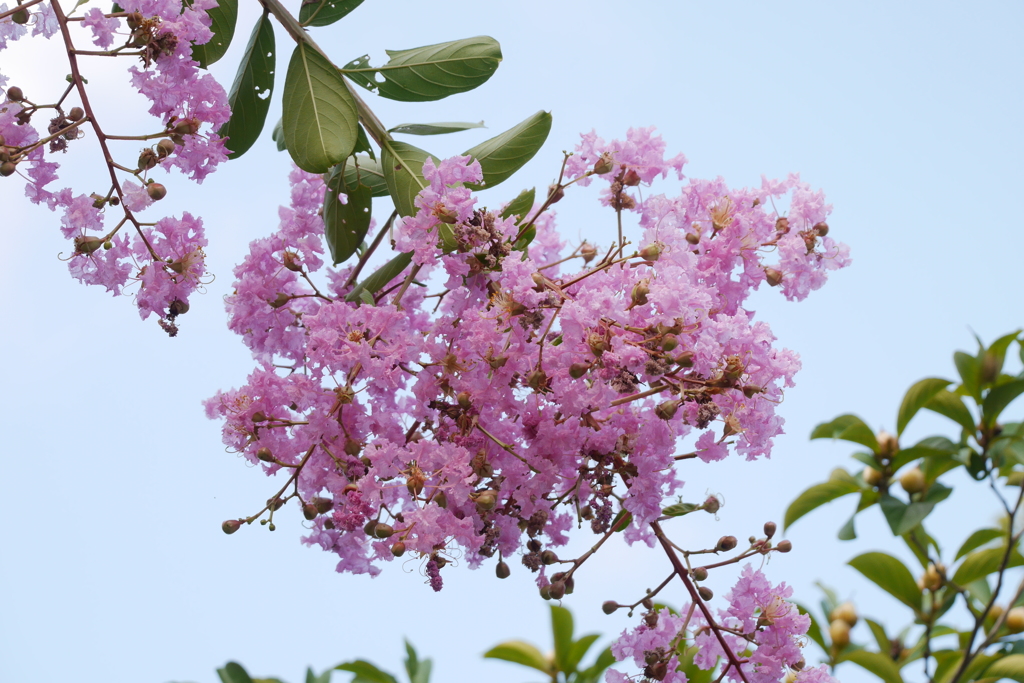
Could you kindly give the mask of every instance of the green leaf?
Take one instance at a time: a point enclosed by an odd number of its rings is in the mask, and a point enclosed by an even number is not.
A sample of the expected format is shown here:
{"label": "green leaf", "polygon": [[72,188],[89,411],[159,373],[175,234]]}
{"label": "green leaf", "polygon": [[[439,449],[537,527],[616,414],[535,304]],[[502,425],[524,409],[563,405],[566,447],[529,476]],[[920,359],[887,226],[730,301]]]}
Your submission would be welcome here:
{"label": "green leaf", "polygon": [[233,661],[227,663],[224,668],[216,669],[222,683],[252,683],[252,679],[243,667],[239,664]]}
{"label": "green leaf", "polygon": [[547,661],[543,655],[535,646],[522,641],[512,640],[500,644],[483,654],[484,658],[490,658],[513,662],[532,668],[545,673],[550,673],[550,668]]}
{"label": "green leaf", "polygon": [[299,20],[303,26],[326,26],[339,20],[348,14],[361,4],[364,0],[312,0],[303,4],[300,9]]}
{"label": "green leaf", "polygon": [[[408,252],[399,254],[382,266],[357,286],[344,299],[349,302],[363,301],[367,303],[373,303],[372,295],[384,288],[387,284],[400,275],[411,262],[413,252]],[[368,301],[363,298],[364,294],[372,298]]]}
{"label": "green leaf", "polygon": [[417,124],[411,123],[403,124],[390,128],[388,132],[395,133],[417,135],[423,136],[445,134],[462,131],[475,128],[485,128],[483,120],[478,123],[464,122],[440,122],[425,124]]}
{"label": "green leaf", "polygon": [[370,188],[373,197],[381,197],[389,194],[381,163],[365,155],[356,155],[348,159],[344,165],[344,182],[346,186],[364,185]]}
{"label": "green leaf", "polygon": [[1018,654],[1011,654],[998,659],[991,664],[984,670],[984,676],[997,679],[1002,678],[1009,678],[1020,682],[1024,682],[1024,655]]}
{"label": "green leaf", "polygon": [[405,662],[406,671],[409,677],[410,683],[429,683],[429,680],[432,667],[432,661],[428,658],[420,661],[416,652],[412,645],[406,639],[405,644],[407,655]]}
{"label": "green leaf", "polygon": [[981,403],[981,399],[979,363],[977,358],[961,351],[954,352],[954,362],[962,381],[963,388],[966,393],[971,396],[979,403]]}
{"label": "green leaf", "polygon": [[794,603],[801,615],[806,615],[810,618],[811,622],[806,635],[819,646],[823,650],[827,652],[828,648],[825,642],[820,626],[812,613],[805,607],[798,603]]}
{"label": "green leaf", "polygon": [[897,436],[901,435],[905,427],[917,412],[940,391],[948,386],[953,382],[939,378],[926,378],[915,383],[906,393],[898,412],[897,425]]}
{"label": "green leaf", "polygon": [[812,431],[810,439],[827,438],[846,440],[866,446],[873,452],[878,452],[879,446],[874,431],[860,418],[851,414],[840,415],[830,422],[820,424]]}
{"label": "green leaf", "polygon": [[837,538],[844,541],[855,540],[857,537],[855,527],[855,521],[857,513],[855,512],[837,533]]}
{"label": "green leaf", "polygon": [[228,146],[231,150],[230,159],[236,159],[248,151],[258,138],[263,129],[269,108],[274,82],[275,56],[275,39],[272,25],[268,14],[264,13],[254,27],[228,97],[232,117],[217,131],[219,136],[229,138]]}
{"label": "green leaf", "polygon": [[956,393],[944,389],[936,393],[923,407],[947,417],[953,420],[962,426],[970,433],[974,432],[976,428],[974,419],[970,411],[964,403],[962,398]]}
{"label": "green leaf", "polygon": [[471,90],[486,82],[495,71],[502,58],[500,47],[497,41],[486,35],[461,40],[398,51],[387,50],[388,63],[380,67],[370,66],[368,54],[360,57],[345,65],[342,72],[354,82],[374,93],[393,100],[413,102],[432,101]]}
{"label": "green leaf", "polygon": [[520,220],[526,217],[532,209],[535,202],[535,188],[523,191],[505,207],[501,214],[502,219],[507,219],[513,216],[518,216]]}
{"label": "green leaf", "polygon": [[1018,330],[1002,336],[991,344],[988,348],[981,356],[981,366],[986,368],[991,377],[998,377],[1002,370],[1008,348],[1017,339],[1022,330]]}
{"label": "green leaf", "polygon": [[1003,531],[993,528],[983,528],[975,531],[966,539],[957,552],[954,561],[958,560],[968,553],[1004,535]]}
{"label": "green leaf", "polygon": [[471,156],[480,162],[483,173],[483,181],[478,185],[466,185],[473,191],[497,185],[507,179],[531,159],[543,145],[550,131],[552,120],[551,113],[539,111],[511,129],[468,150],[463,154]]}
{"label": "green leaf", "polygon": [[593,644],[600,636],[597,634],[589,634],[581,638],[573,643],[568,657],[565,662],[565,667],[561,670],[568,674],[575,672],[579,664],[587,652]]}
{"label": "green leaf", "polygon": [[902,683],[902,678],[897,664],[886,654],[878,652],[871,652],[864,650],[858,650],[845,655],[844,659],[859,665],[879,678],[886,683]]}
{"label": "green leaf", "polygon": [[[329,669],[323,672],[318,676],[313,672],[312,668],[307,667],[306,678],[306,683],[330,683],[333,669]],[[259,679],[254,681],[253,683],[260,683]]]}
{"label": "green leaf", "polygon": [[334,667],[334,670],[348,671],[357,674],[352,683],[398,683],[397,679],[390,674],[381,670],[373,664],[363,660],[355,660],[355,661],[343,663]]}
{"label": "green leaf", "polygon": [[666,516],[675,517],[682,516],[694,511],[699,507],[696,503],[680,503],[672,504],[662,509],[662,514]]}
{"label": "green leaf", "polygon": [[1002,411],[1015,399],[1024,392],[1024,379],[1007,382],[995,387],[988,392],[982,404],[983,423],[988,426],[994,425]]}
{"label": "green leaf", "polygon": [[849,560],[848,564],[861,573],[868,579],[893,596],[916,611],[920,609],[922,596],[921,591],[909,569],[898,559],[890,555],[879,552],[868,552]]}
{"label": "green leaf", "polygon": [[865,620],[875,639],[880,652],[887,652],[891,647],[891,643],[889,638],[885,632],[884,627],[880,624],[870,619],[865,619]]}
{"label": "green leaf", "polygon": [[385,180],[390,194],[400,215],[405,216],[414,215],[417,210],[414,203],[416,195],[428,185],[423,176],[423,164],[430,154],[412,145],[398,141],[391,141],[381,151],[381,163]]}
{"label": "green leaf", "polygon": [[[963,586],[998,571],[1007,548],[1003,545],[997,547],[985,549],[967,555],[964,560],[953,575],[952,581],[958,585]],[[1013,550],[1008,561],[1007,567],[1014,567],[1024,565],[1024,559],[1017,550]]]}
{"label": "green leaf", "polygon": [[605,648],[592,665],[580,673],[578,680],[582,680],[597,681],[606,669],[612,665],[616,661],[614,656],[611,652],[610,648]]}
{"label": "green leaf", "polygon": [[787,508],[784,518],[784,529],[788,529],[795,521],[820,506],[842,496],[858,492],[862,489],[855,479],[844,470],[837,468],[832,472],[828,481],[813,486],[801,493]]}
{"label": "green leaf", "polygon": [[949,450],[918,445],[897,451],[890,465],[893,472],[897,471],[905,465],[918,459],[939,458],[952,455],[956,452],[956,448]]}
{"label": "green leaf", "polygon": [[283,117],[277,123],[272,131],[272,139],[276,144],[278,151],[286,151],[287,148],[285,143],[283,125]]}
{"label": "green leaf", "polygon": [[[372,192],[366,185],[344,186],[344,173],[339,166],[335,166],[326,184],[323,211],[325,237],[334,265],[341,263],[353,255],[366,236],[371,222]],[[338,197],[340,191],[347,195],[347,202],[342,204]]]}
{"label": "green leaf", "polygon": [[568,666],[573,642],[573,618],[569,609],[556,605],[551,605],[551,612],[552,630],[554,642],[555,660],[559,670],[565,673],[571,672],[572,668]]}
{"label": "green leaf", "polygon": [[930,514],[934,507],[935,502],[913,502],[908,505],[888,494],[883,494],[880,500],[880,507],[894,535],[900,536],[910,531],[916,527]]}
{"label": "green leaf", "polygon": [[304,43],[299,43],[292,54],[285,80],[283,96],[283,133],[286,146],[295,164],[309,173],[323,173],[352,154],[358,137],[358,116],[354,99],[338,70],[324,57]]}
{"label": "green leaf", "polygon": [[[237,0],[218,0],[218,6],[206,11],[211,20],[210,28],[213,34],[209,41],[202,45],[192,45],[192,58],[203,68],[207,68],[223,57],[227,51],[232,40],[236,25],[238,6]],[[190,6],[191,2],[186,0],[186,5]]]}
{"label": "green leaf", "polygon": [[615,532],[622,532],[632,523],[633,519],[632,514],[625,509],[621,509],[614,518],[610,526],[611,530]]}

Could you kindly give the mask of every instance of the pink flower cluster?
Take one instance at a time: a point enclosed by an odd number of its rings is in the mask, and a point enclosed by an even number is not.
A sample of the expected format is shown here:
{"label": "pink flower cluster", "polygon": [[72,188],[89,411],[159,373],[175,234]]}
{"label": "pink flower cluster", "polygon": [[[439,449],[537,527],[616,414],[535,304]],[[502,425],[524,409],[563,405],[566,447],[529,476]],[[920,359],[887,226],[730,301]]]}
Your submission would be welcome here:
{"label": "pink flower cluster", "polygon": [[[696,456],[711,462],[735,451],[749,459],[768,455],[783,422],[775,410],[800,363],[793,352],[776,348],[770,329],[741,304],[777,268],[784,294],[797,299],[821,284],[825,271],[847,264],[846,248],[823,236],[829,207],[796,178],[751,189],[731,189],[722,181],[690,180],[677,195],[630,196],[635,187],[682,165],[682,157],[665,161],[661,139],[642,129],[608,145],[586,137],[578,157],[594,154],[609,186],[607,204],[638,213],[639,247],[613,248],[602,259],[584,244],[569,255],[581,268],[563,275],[556,264],[563,255],[550,211],[535,220],[536,238],[526,249],[519,241],[528,225],[482,208],[465,184],[481,180],[479,164],[461,156],[423,167],[428,186],[416,199],[417,213],[395,227],[396,249],[412,253],[413,265],[374,293],[374,306],[354,295],[350,268],[331,274],[319,289],[311,278],[320,268],[322,179],[294,170],[291,208],[282,210],[279,232],[252,243],[250,255],[236,270],[235,292],[227,301],[230,321],[259,362],[243,387],[216,395],[205,404],[210,418],[224,418],[224,442],[270,474],[287,473],[311,526],[305,541],[339,555],[338,571],[378,573],[380,564],[409,553],[433,562],[431,577],[456,557],[475,567],[494,555],[501,562],[516,555],[548,585],[543,551],[567,543],[569,529],[585,520],[595,533],[608,533],[620,504],[630,514],[627,540],[654,543],[649,526],[682,483],[675,468],[681,438],[696,438]],[[789,233],[799,235],[803,247],[772,267],[763,262]],[[769,201],[789,194],[788,229]],[[435,292],[416,283],[445,283]]]}
{"label": "pink flower cluster", "polygon": [[[57,107],[46,138],[32,125],[43,109],[35,109],[27,92],[16,100],[6,96],[0,106],[0,137],[7,153],[26,182],[25,191],[31,201],[62,212],[61,231],[75,245],[68,265],[72,275],[84,283],[101,285],[117,296],[132,284],[137,285],[136,301],[143,319],[154,313],[172,336],[176,331],[174,318],[188,309],[188,296],[204,281],[202,220],[186,214],[179,218],[165,218],[153,224],[141,224],[135,214],[147,208],[160,193],[129,180],[104,180],[88,194],[77,194],[68,187],[54,192],[46,187],[57,179],[58,164],[45,158],[47,144],[51,153],[65,150],[70,142],[93,128],[105,146],[110,144],[96,120],[77,127],[64,109]],[[226,93],[210,74],[201,73],[191,55],[192,45],[206,43],[212,35],[206,10],[216,5],[215,0],[199,0],[184,8],[178,0],[135,0],[120,3],[129,16],[109,17],[98,7],[87,11],[81,25],[92,31],[94,44],[108,50],[118,39],[118,31],[141,54],[142,66],[129,67],[132,85],[152,102],[149,113],[158,118],[167,138],[160,146],[143,150],[135,176],[142,178],[155,168],[177,169],[199,183],[227,157],[224,142],[215,132],[230,117]],[[50,1],[33,6],[33,32],[50,37],[60,28]],[[7,19],[0,21],[0,50],[8,41],[25,34],[25,28]],[[7,85],[5,76],[0,75],[0,86]],[[115,212],[114,222],[107,219],[110,211]]]}

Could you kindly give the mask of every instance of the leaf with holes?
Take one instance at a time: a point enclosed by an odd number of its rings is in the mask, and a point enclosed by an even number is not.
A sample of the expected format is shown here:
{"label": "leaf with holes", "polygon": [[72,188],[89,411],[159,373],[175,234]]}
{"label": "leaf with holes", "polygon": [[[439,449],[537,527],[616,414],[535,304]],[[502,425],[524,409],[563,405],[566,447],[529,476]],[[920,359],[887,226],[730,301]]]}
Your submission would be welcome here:
{"label": "leaf with holes", "polygon": [[364,0],[312,0],[301,4],[299,16],[299,21],[304,26],[326,26],[339,20],[351,12],[361,4]]}
{"label": "leaf with holes", "polygon": [[551,129],[552,119],[550,112],[539,111],[516,126],[501,134],[469,149],[463,154],[471,156],[480,162],[484,180],[479,185],[467,184],[470,189],[475,190],[492,187],[506,180],[531,159],[543,145]]}
{"label": "leaf with holes", "polygon": [[381,162],[385,181],[396,208],[401,216],[410,216],[416,213],[414,201],[417,194],[430,184],[423,179],[423,164],[430,154],[423,150],[411,145],[397,141],[391,141],[381,150]]}
{"label": "leaf with holes", "polygon": [[367,186],[371,191],[373,197],[388,196],[388,189],[380,162],[365,155],[356,155],[349,158],[344,165],[344,182],[346,186],[353,186],[359,184]]}
{"label": "leaf with holes", "polygon": [[[338,265],[354,254],[366,235],[370,226],[372,203],[372,192],[370,188],[361,184],[347,185],[344,181],[345,175],[342,169],[336,166],[328,179],[325,190],[323,213],[325,236],[334,265]],[[339,193],[346,194],[346,200],[343,204],[339,198]]]}
{"label": "leaf with holes", "polygon": [[[192,58],[203,68],[207,68],[225,55],[232,40],[237,20],[238,4],[237,0],[219,0],[217,6],[205,11],[211,20],[210,28],[213,34],[209,41],[202,45],[192,45]],[[190,6],[191,2],[184,3]]]}
{"label": "leaf with holes", "polygon": [[355,102],[341,74],[327,59],[304,43],[300,43],[293,53],[286,76],[283,95],[283,133],[286,146],[292,158],[299,167],[310,173],[323,173],[352,154],[358,138],[358,116]]}
{"label": "leaf with holes", "polygon": [[218,135],[228,138],[227,147],[231,150],[230,159],[238,158],[248,151],[258,138],[264,127],[274,83],[275,55],[275,42],[273,28],[268,14],[264,13],[254,28],[228,97],[232,117],[218,130]]}
{"label": "leaf with holes", "polygon": [[398,51],[387,50],[388,63],[380,67],[370,66],[368,54],[360,57],[345,65],[343,71],[351,80],[372,92],[393,100],[414,102],[438,100],[451,95],[471,90],[486,82],[495,71],[502,58],[499,43],[486,35],[478,37]]}

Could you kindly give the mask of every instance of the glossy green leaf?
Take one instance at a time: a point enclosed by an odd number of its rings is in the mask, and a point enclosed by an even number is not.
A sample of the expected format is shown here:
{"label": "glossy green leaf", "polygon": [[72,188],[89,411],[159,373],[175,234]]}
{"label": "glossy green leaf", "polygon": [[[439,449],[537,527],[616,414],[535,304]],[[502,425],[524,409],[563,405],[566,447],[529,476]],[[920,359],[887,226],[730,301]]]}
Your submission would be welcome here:
{"label": "glossy green leaf", "polygon": [[870,619],[864,619],[870,629],[878,647],[880,652],[887,652],[891,646],[890,640],[885,631],[883,626],[877,622]]}
{"label": "glossy green leaf", "polygon": [[923,405],[924,408],[938,413],[955,421],[969,432],[973,433],[975,429],[975,421],[970,411],[965,405],[961,396],[951,391],[944,389],[935,394],[930,400]]}
{"label": "glossy green leaf", "polygon": [[231,109],[231,118],[218,130],[218,135],[228,139],[227,146],[231,151],[230,159],[238,158],[251,148],[263,130],[269,108],[274,82],[275,56],[275,41],[273,28],[268,14],[264,13],[255,25],[227,99]]}
{"label": "glossy green leaf", "polygon": [[795,521],[822,505],[845,495],[859,492],[861,488],[856,479],[844,470],[837,468],[832,472],[828,481],[813,486],[801,493],[787,508],[784,518],[784,529],[788,529]]}
{"label": "glossy green leaf", "polygon": [[323,173],[352,154],[358,137],[358,117],[355,102],[342,76],[329,61],[305,43],[300,43],[293,52],[286,75],[283,94],[283,133],[286,146],[293,160],[302,169],[311,173]]}
{"label": "glossy green leaf", "polygon": [[847,563],[868,579],[893,596],[916,611],[920,609],[922,593],[909,569],[898,559],[890,555],[880,552],[870,552],[857,556]]}
{"label": "glossy green leaf", "polygon": [[857,513],[855,512],[849,519],[840,529],[837,534],[837,539],[844,541],[855,540],[857,537],[855,525],[855,521]]}
{"label": "glossy green leaf", "polygon": [[915,383],[906,393],[898,412],[897,423],[897,435],[901,435],[905,427],[914,416],[930,399],[953,382],[939,378],[926,378]]}
{"label": "glossy green leaf", "polygon": [[955,560],[958,560],[968,553],[1004,535],[1003,530],[992,528],[983,528],[975,531],[967,538],[956,553]]}
{"label": "glossy green leaf", "polygon": [[464,152],[480,162],[483,174],[483,181],[478,185],[467,184],[470,189],[475,190],[492,187],[506,180],[531,159],[543,145],[550,131],[552,120],[551,113],[540,111],[509,130]]}
{"label": "glossy green leaf", "polygon": [[495,71],[502,58],[499,43],[486,35],[466,39],[405,50],[387,50],[388,63],[380,67],[370,66],[368,54],[360,57],[345,65],[343,71],[348,78],[371,92],[393,100],[415,102],[436,100],[471,90],[486,82]]}
{"label": "glossy green leaf", "polygon": [[364,0],[312,0],[301,4],[299,16],[299,21],[304,26],[326,26],[339,20],[348,14],[361,4]]}
{"label": "glossy green leaf", "polygon": [[979,404],[981,401],[980,378],[980,370],[977,358],[961,351],[954,352],[954,362],[962,381],[963,389],[967,395],[972,396]]}
{"label": "glossy green leaf", "polygon": [[391,133],[407,134],[425,136],[453,133],[475,128],[485,128],[483,120],[478,123],[464,122],[440,122],[425,124],[418,124],[410,123],[398,125],[389,129]]}
{"label": "glossy green leaf", "polygon": [[589,634],[581,638],[573,643],[569,654],[564,663],[563,672],[568,673],[575,672],[581,661],[595,641],[600,637],[598,634]]}
{"label": "glossy green leaf", "polygon": [[405,644],[407,656],[405,662],[406,671],[409,677],[410,683],[429,683],[430,676],[432,665],[431,659],[420,660],[413,646],[406,639]]}
{"label": "glossy green leaf", "polygon": [[995,424],[1000,414],[1011,402],[1024,392],[1024,379],[1020,379],[1001,384],[991,389],[986,396],[982,404],[982,419],[985,424],[990,426]]}
{"label": "glossy green leaf", "polygon": [[844,655],[845,660],[855,663],[873,674],[886,683],[902,683],[903,680],[898,666],[889,655],[878,652],[870,652],[866,650],[857,650]]}
{"label": "glossy green leaf", "polygon": [[931,513],[935,504],[930,502],[914,502],[907,504],[890,495],[886,494],[881,496],[880,507],[894,535],[900,536],[912,530]]}
{"label": "glossy green leaf", "polygon": [[414,201],[417,194],[429,184],[423,177],[423,164],[430,154],[414,146],[398,141],[391,141],[381,152],[381,163],[385,180],[396,209],[401,216],[410,216],[416,213]]}
{"label": "glossy green leaf", "polygon": [[555,661],[560,671],[567,672],[571,670],[568,665],[572,647],[574,626],[571,612],[566,608],[556,605],[550,605],[551,612],[552,630],[554,642]]}
{"label": "glossy green leaf", "polygon": [[253,683],[251,678],[245,669],[239,663],[231,661],[227,663],[225,667],[216,669],[222,683]]}
{"label": "glossy green leaf", "polygon": [[594,682],[599,680],[606,669],[616,662],[615,657],[611,652],[610,648],[605,648],[592,665],[580,673],[580,677],[576,680],[586,680]]}
{"label": "glossy green leaf", "polygon": [[547,661],[543,655],[535,646],[522,641],[512,640],[500,644],[483,654],[485,658],[497,659],[517,663],[545,673],[550,673],[550,668]]}
{"label": "glossy green leaf", "polygon": [[524,190],[503,209],[501,216],[504,220],[514,216],[518,216],[520,220],[526,217],[533,208],[535,201],[535,187],[528,190]]}
{"label": "glossy green leaf", "polygon": [[1019,329],[999,338],[990,345],[981,356],[981,367],[985,369],[985,373],[991,377],[998,377],[1002,370],[1008,348],[1017,339],[1021,332]]}
{"label": "glossy green leaf", "polygon": [[984,674],[987,677],[996,679],[1009,678],[1020,682],[1024,682],[1024,655],[1018,654],[1012,654],[1000,658],[993,662],[985,669]]}
{"label": "glossy green leaf", "polygon": [[280,118],[272,131],[271,139],[275,142],[278,151],[286,151],[287,148],[285,143],[283,125],[283,118]]}
{"label": "glossy green leaf", "polygon": [[[344,173],[337,165],[328,180],[325,190],[323,213],[325,236],[334,265],[341,263],[353,255],[366,236],[371,222],[372,192],[370,188],[364,185],[346,186],[344,182]],[[339,193],[346,194],[346,202],[342,203],[339,198]]]}
{"label": "glossy green leaf", "polygon": [[357,674],[351,683],[398,683],[397,679],[389,673],[383,671],[371,663],[363,660],[357,660],[337,665],[334,670],[348,671]]}
{"label": "glossy green leaf", "polygon": [[633,519],[632,514],[625,509],[621,509],[613,519],[610,528],[615,532],[622,532],[632,523]]}
{"label": "glossy green leaf", "polygon": [[[218,5],[206,11],[211,20],[210,28],[213,34],[210,40],[202,45],[193,45],[192,52],[192,58],[203,68],[207,68],[220,59],[226,54],[233,37],[237,20],[238,0],[218,0]],[[191,6],[191,1],[185,3]]]}
{"label": "glossy green leaf", "polygon": [[860,418],[851,414],[844,414],[831,421],[817,425],[811,433],[810,439],[826,438],[846,440],[866,446],[873,452],[878,452],[879,446],[874,431]]}
{"label": "glossy green leaf", "polygon": [[370,188],[373,197],[380,197],[389,195],[388,188],[380,162],[365,155],[356,155],[349,158],[344,165],[344,182],[346,186],[353,186],[360,183]]}
{"label": "glossy green leaf", "polygon": [[[1006,546],[997,547],[980,550],[967,555],[954,574],[952,580],[958,585],[965,585],[998,571],[1000,567],[1006,552]],[[1024,565],[1024,558],[1014,549],[1009,557],[1007,567],[1014,567]]]}
{"label": "glossy green leaf", "polygon": [[[363,301],[365,303],[372,303],[372,296],[404,272],[411,262],[413,252],[399,253],[358,285],[344,299],[349,302]],[[371,297],[368,302],[365,296]]]}
{"label": "glossy green leaf", "polygon": [[890,465],[893,471],[897,471],[904,466],[918,459],[936,458],[951,455],[956,452],[956,449],[951,450],[927,447],[919,444],[912,447],[904,449],[900,449],[894,456]]}

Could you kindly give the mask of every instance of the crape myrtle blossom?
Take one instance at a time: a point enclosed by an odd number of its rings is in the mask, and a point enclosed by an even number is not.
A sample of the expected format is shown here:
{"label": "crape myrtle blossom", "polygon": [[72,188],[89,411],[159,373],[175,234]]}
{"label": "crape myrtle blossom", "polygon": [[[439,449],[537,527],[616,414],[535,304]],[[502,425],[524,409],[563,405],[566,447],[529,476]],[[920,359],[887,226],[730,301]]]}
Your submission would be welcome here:
{"label": "crape myrtle blossom", "polygon": [[[7,155],[14,165],[3,174],[23,178],[28,199],[61,213],[61,231],[74,245],[68,264],[71,275],[85,283],[102,285],[112,294],[133,293],[143,319],[155,313],[166,331],[175,334],[174,318],[188,309],[188,295],[200,285],[205,274],[201,219],[187,214],[146,223],[138,215],[167,191],[160,185],[150,185],[155,168],[177,169],[199,183],[227,156],[226,142],[215,133],[230,117],[226,93],[210,74],[201,72],[192,56],[192,44],[203,44],[212,37],[207,10],[217,5],[215,0],[198,0],[184,7],[175,0],[134,0],[120,3],[125,14],[110,17],[99,8],[87,9],[80,23],[100,50],[130,43],[129,82],[150,101],[149,113],[156,117],[165,139],[158,145],[139,151],[123,146],[115,150],[108,132],[100,127],[103,111],[73,106],[63,99],[56,105],[37,106],[45,83],[32,83],[30,88],[5,89],[0,109],[0,130]],[[67,151],[69,144],[91,132],[97,136],[105,154],[130,156],[131,162],[119,158],[121,171],[110,165],[111,175],[130,168],[141,183],[126,179],[108,179],[106,172],[93,177],[100,183],[80,194],[70,189],[52,190],[59,166],[43,155]],[[31,33],[48,37],[58,33],[63,12],[52,0],[29,7]],[[27,32],[9,17],[0,21],[0,49]],[[36,129],[40,116],[50,120],[46,132]],[[71,23],[65,38],[81,35]],[[72,76],[77,77],[77,65],[71,64]],[[11,85],[1,75],[0,87]],[[55,118],[41,112],[52,108]],[[73,88],[70,99],[80,94]]]}
{"label": "crape myrtle blossom", "polygon": [[[293,169],[291,206],[281,210],[279,231],[252,243],[227,300],[230,324],[252,351],[257,367],[243,387],[219,393],[205,403],[208,416],[224,420],[224,443],[267,472],[287,477],[281,492],[253,516],[224,522],[228,533],[257,519],[273,525],[273,512],[294,497],[308,520],[306,542],[338,555],[338,571],[377,574],[383,564],[407,555],[418,558],[424,583],[439,591],[447,565],[455,561],[475,567],[494,557],[498,577],[508,576],[513,557],[534,574],[544,596],[559,598],[570,588],[581,559],[553,565],[572,528],[588,527],[603,538],[620,529],[629,543],[655,544],[654,526],[668,499],[682,490],[682,462],[693,457],[713,462],[737,453],[748,460],[768,456],[784,421],[775,411],[800,365],[795,353],[777,347],[770,327],[743,306],[748,295],[765,282],[797,300],[819,286],[829,270],[848,264],[846,248],[825,237],[830,207],[795,176],[753,188],[732,189],[722,180],[687,180],[675,194],[651,194],[650,183],[673,172],[681,180],[684,157],[664,158],[664,143],[649,129],[631,129],[622,143],[587,135],[568,163],[564,190],[600,175],[608,183],[601,200],[616,212],[636,215],[635,242],[600,251],[585,244],[566,254],[551,211],[502,218],[500,206],[491,211],[465,186],[482,180],[479,163],[465,156],[424,164],[425,187],[415,200],[416,213],[395,222],[394,249],[409,254],[411,265],[371,292],[357,291],[352,269],[325,269],[321,252],[323,180]],[[805,625],[786,601],[787,589],[766,587],[746,573],[732,594],[735,607],[722,621],[746,629],[729,635],[740,649],[757,646],[743,672],[776,676],[800,660],[793,646]],[[636,637],[659,638],[666,680],[680,680],[671,643],[683,626],[666,614]],[[622,642],[619,657],[643,656],[644,646]],[[776,213],[772,199],[790,207],[787,217]],[[701,622],[695,616],[688,625],[696,638]],[[801,250],[788,249],[790,235],[800,240]],[[694,452],[679,453],[684,437]]]}

